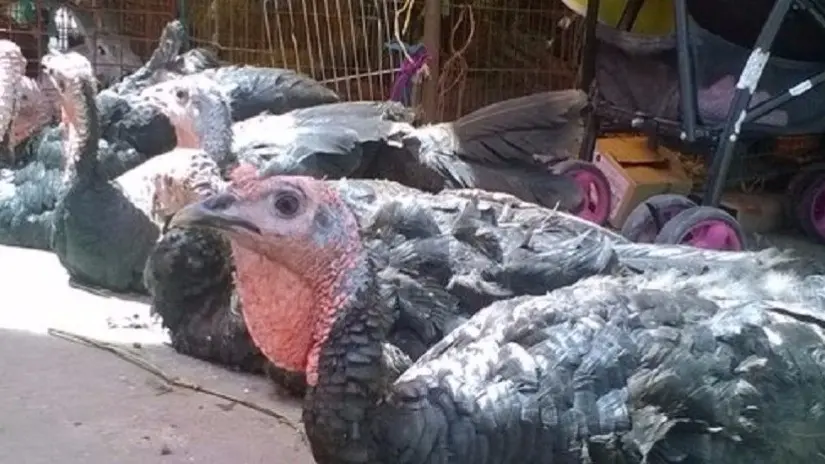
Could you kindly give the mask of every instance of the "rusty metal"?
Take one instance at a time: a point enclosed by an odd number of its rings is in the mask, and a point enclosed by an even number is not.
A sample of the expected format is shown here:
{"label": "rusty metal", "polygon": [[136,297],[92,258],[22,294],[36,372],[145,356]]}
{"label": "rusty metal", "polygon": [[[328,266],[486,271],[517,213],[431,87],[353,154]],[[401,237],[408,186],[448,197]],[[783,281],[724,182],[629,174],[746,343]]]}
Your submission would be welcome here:
{"label": "rusty metal", "polygon": [[[423,113],[422,118],[425,120],[432,120],[440,118],[439,107],[440,53],[432,53],[428,62],[429,75],[422,87],[422,105]],[[426,0],[424,19],[424,44],[427,50],[442,50],[441,41],[442,4],[441,0]]]}

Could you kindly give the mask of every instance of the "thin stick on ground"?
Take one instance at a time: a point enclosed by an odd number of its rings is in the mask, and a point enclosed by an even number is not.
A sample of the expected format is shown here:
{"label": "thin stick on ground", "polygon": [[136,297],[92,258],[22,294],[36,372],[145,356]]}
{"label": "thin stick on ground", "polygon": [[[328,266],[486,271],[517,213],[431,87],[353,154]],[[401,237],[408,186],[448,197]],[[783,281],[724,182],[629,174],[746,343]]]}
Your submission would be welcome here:
{"label": "thin stick on ground", "polygon": [[291,420],[270,408],[263,406],[251,401],[246,400],[199,385],[180,378],[169,376],[161,369],[139,355],[114,344],[55,328],[49,328],[47,332],[52,336],[71,342],[107,351],[157,377],[169,387],[177,387],[201,393],[225,400],[248,408],[271,417],[294,430],[300,435],[302,440],[307,441],[300,427]]}

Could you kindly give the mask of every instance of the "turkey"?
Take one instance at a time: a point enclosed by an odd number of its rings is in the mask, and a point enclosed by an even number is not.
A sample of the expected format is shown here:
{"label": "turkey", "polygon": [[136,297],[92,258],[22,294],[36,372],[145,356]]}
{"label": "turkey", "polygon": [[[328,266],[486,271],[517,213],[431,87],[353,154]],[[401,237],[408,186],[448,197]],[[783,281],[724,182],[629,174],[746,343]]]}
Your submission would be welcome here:
{"label": "turkey", "polygon": [[59,106],[54,103],[42,85],[44,83],[21,75],[19,80],[11,84],[17,87],[15,103],[9,105],[9,109],[13,108],[11,131],[9,141],[14,156],[9,161],[13,163],[18,158],[14,152],[23,142],[46,126],[53,124],[59,116]]}
{"label": "turkey", "polygon": [[[202,73],[152,86],[143,91],[141,97],[155,106],[174,123],[178,146],[199,147],[205,143],[193,131],[198,126],[204,124],[224,128],[219,133],[225,137],[224,143],[230,147],[226,154],[233,162],[261,166],[265,160],[248,150],[236,151],[236,134],[255,133],[257,123],[260,119],[278,117],[270,114],[251,118],[233,124],[231,116],[231,100],[227,98],[215,99],[212,95],[227,93]],[[349,143],[350,132],[357,131],[358,145],[350,148],[356,149],[366,157],[374,157],[386,146],[384,138],[389,126],[399,123],[412,121],[412,113],[401,105],[393,102],[345,102],[347,103],[325,104],[292,110],[285,117],[292,118],[297,117],[318,122],[325,122],[329,128],[335,128],[335,118],[347,117],[350,121],[348,127],[341,127],[342,140],[323,139],[318,141],[315,133],[307,133],[305,143],[292,146],[297,150],[307,149],[305,154],[315,156],[322,150],[334,151],[340,149],[338,143]],[[361,158],[355,155],[345,157],[337,156],[319,162],[330,162],[322,167],[328,170],[335,170],[334,162],[340,161],[346,163],[358,162]],[[303,137],[300,127],[282,127],[282,131],[291,132],[294,138]],[[201,101],[196,107],[184,105],[190,100]],[[292,152],[295,158],[302,158],[302,153]]]}
{"label": "turkey", "polygon": [[[400,319],[389,340],[409,357],[416,358],[466,316],[492,301],[524,293],[542,294],[548,289],[574,282],[584,276],[612,270],[615,263],[604,253],[605,239],[579,236],[582,228],[559,221],[550,224],[538,215],[522,214],[520,208],[509,218],[507,201],[488,201],[474,205],[448,190],[435,197],[393,182],[360,180],[336,182],[357,212],[364,233],[371,236],[370,245],[386,263],[391,263],[399,269],[381,274],[386,299],[392,299]],[[260,372],[267,364],[251,342],[241,317],[232,279],[234,268],[228,244],[219,234],[207,229],[171,227],[162,237],[150,255],[146,265],[145,284],[152,298],[152,309],[170,331],[173,345],[179,352],[247,371]],[[163,203],[178,205],[171,212],[203,196],[170,179]],[[244,164],[232,173],[237,179],[255,168]],[[213,192],[225,190],[219,181],[207,190]],[[486,192],[475,192],[483,198]]]}
{"label": "turkey", "polygon": [[[454,122],[416,128],[411,125],[414,116],[400,104],[392,102],[343,102],[296,110],[284,115],[262,115],[233,125],[233,153],[241,161],[256,165],[268,174],[296,174],[331,178],[352,177],[383,178],[435,193],[444,188],[474,188],[511,193],[524,200],[572,211],[582,205],[582,196],[575,184],[566,177],[548,172],[534,155],[546,154],[562,156],[580,133],[580,111],[586,103],[586,95],[577,90],[556,92],[547,92],[497,103],[481,109]],[[168,110],[176,105],[176,96],[179,92],[196,93],[210,83],[183,77],[147,88],[144,94]]]}
{"label": "turkey", "polygon": [[775,272],[736,272],[720,266],[702,275],[680,275],[678,271],[591,277],[542,295],[504,299],[485,308],[434,345],[410,367],[398,374],[397,354],[385,345],[394,322],[394,312],[381,291],[379,274],[393,268],[375,258],[360,233],[357,215],[335,184],[306,177],[274,177],[262,180],[251,177],[236,182],[229,191],[185,207],[171,220],[171,225],[207,227],[222,232],[232,244],[241,309],[252,339],[271,362],[280,368],[307,373],[303,421],[315,460],[320,464],[367,463],[641,463],[645,462],[748,463],[818,462],[825,451],[825,414],[818,413],[825,390],[824,276],[801,277]]}
{"label": "turkey", "polygon": [[216,57],[209,51],[202,49],[195,49],[179,55],[185,35],[185,29],[178,20],[167,23],[162,33],[157,47],[147,62],[139,69],[119,82],[99,92],[95,98],[101,125],[101,138],[108,141],[117,141],[139,153],[151,156],[167,152],[175,146],[175,134],[167,118],[152,105],[148,105],[140,97],[140,91],[150,85],[187,74],[197,73],[218,65]]}
{"label": "turkey", "polygon": [[[493,302],[523,295],[539,295],[590,275],[678,268],[689,274],[700,274],[709,266],[728,268],[733,273],[759,271],[788,264],[789,258],[773,250],[736,255],[676,246],[653,248],[628,242],[623,238],[570,215],[517,200],[510,195],[474,190],[446,190],[434,195],[386,181],[364,180],[329,181],[355,214],[367,247],[385,270],[377,275],[383,297],[398,315],[388,339],[413,361],[466,317]],[[149,256],[144,280],[151,296],[152,310],[169,330],[174,348],[182,353],[242,370],[257,372],[268,365],[249,337],[232,279],[235,269],[229,246],[220,234],[207,228],[171,227]],[[183,185],[177,185],[178,208],[198,198]],[[236,179],[248,178],[255,169],[247,164],[232,172]],[[294,378],[286,389],[295,393],[297,382]],[[614,249],[619,253],[619,267],[613,258]],[[211,191],[226,190],[224,185],[215,185]]]}
{"label": "turkey", "polygon": [[160,39],[158,48],[144,66],[121,82],[101,91],[96,98],[101,120],[102,139],[122,141],[140,153],[155,154],[164,153],[177,146],[185,146],[176,140],[175,133],[167,118],[152,105],[147,105],[139,92],[150,85],[189,75],[199,75],[208,79],[228,96],[232,114],[232,120],[239,121],[266,111],[278,114],[291,109],[338,101],[338,96],[332,91],[307,76],[286,69],[237,66],[219,66],[215,54],[205,49],[194,49],[179,55],[185,34],[184,26],[177,20],[167,24]]}
{"label": "turkey", "polygon": [[25,60],[20,50],[14,43],[2,40],[0,44],[0,121],[3,129],[3,153],[0,157],[0,244],[45,249],[49,247],[51,228],[51,213],[59,190],[60,152],[60,135],[56,128],[48,126],[53,116],[38,83],[24,75]]}
{"label": "turkey", "polygon": [[[200,150],[176,151],[156,156],[113,179],[104,175],[98,153],[100,128],[94,96],[94,79],[90,63],[78,53],[57,54],[44,57],[43,64],[59,90],[66,134],[64,153],[63,191],[54,210],[53,249],[74,283],[121,292],[143,292],[142,274],[146,259],[159,235],[163,219],[158,210],[156,191],[160,175],[171,176],[193,186],[211,184],[211,176],[220,177],[216,162]],[[119,152],[115,156],[122,158],[133,157]]]}
{"label": "turkey", "polygon": [[[3,41],[3,76],[15,76],[3,85],[5,97],[13,99],[3,104],[3,108],[10,110],[11,126],[8,154],[0,161],[0,244],[43,249],[51,249],[53,210],[60,194],[63,169],[63,137],[60,129],[52,124],[55,114],[60,114],[59,99],[49,94],[51,90],[57,91],[49,79],[33,80],[22,75],[12,63],[18,63],[22,58],[18,48],[11,42]],[[124,85],[115,87],[121,94],[109,89],[96,96],[103,134],[99,146],[99,171],[108,179],[116,177],[153,156],[169,150],[174,144],[174,133],[165,117],[152,106],[140,103],[130,96],[136,94]],[[174,23],[167,26],[157,51],[147,66],[157,66],[159,62],[173,61],[184,71],[209,62],[198,52],[178,57],[175,42],[179,42],[181,30]],[[147,73],[147,68],[142,68],[133,76],[128,77],[125,82],[139,83]],[[169,132],[169,139],[165,144],[158,135],[166,128]],[[123,106],[109,105],[113,96],[121,102],[132,102]]]}
{"label": "turkey", "polygon": [[[21,95],[17,115],[8,115],[14,120],[11,139],[16,144],[14,165],[0,164],[0,243],[43,249],[52,249],[54,209],[64,184],[63,136],[59,128],[48,124],[52,117],[45,110],[43,91],[35,82],[23,79],[10,95]],[[156,50],[146,65],[120,83],[97,94],[95,101],[100,122],[98,128],[99,138],[95,171],[99,179],[108,181],[140,165],[148,159],[171,150],[176,144],[175,133],[166,116],[140,98],[139,91],[150,84],[200,71],[206,66],[215,65],[215,60],[206,51],[197,49],[178,55],[183,33],[181,23],[174,21],[167,25]],[[236,104],[242,111],[261,104],[275,110],[291,102],[301,105],[338,99],[335,95],[310,79],[280,70],[224,70],[219,75],[225,91],[236,90],[236,95],[250,101]],[[124,244],[111,248],[107,244],[121,239],[99,229],[108,239],[96,244],[85,244],[80,247],[102,253],[93,258],[75,250],[73,259],[67,256],[68,250],[60,252],[76,283],[83,281],[92,286],[101,286],[117,291],[142,289],[142,269],[146,251],[138,245],[120,267],[115,261],[100,267],[99,263]],[[135,171],[121,180],[135,179],[132,190],[143,189],[142,214],[135,212],[134,232],[145,239],[151,236],[157,222],[162,222],[167,207],[157,202],[149,203],[151,191],[157,188],[158,165],[166,162],[160,160],[146,168]],[[173,176],[187,176],[191,166],[182,161],[174,167],[167,166]],[[82,238],[57,236],[62,246],[68,241],[100,239],[92,233]],[[198,166],[195,172],[211,173],[203,159],[186,158]],[[153,170],[146,180],[135,178]],[[259,92],[268,92],[263,99],[256,97]],[[119,225],[125,229],[132,227],[128,222]],[[284,84],[284,88],[277,88],[276,83]],[[3,107],[10,109],[15,105],[10,104]]]}

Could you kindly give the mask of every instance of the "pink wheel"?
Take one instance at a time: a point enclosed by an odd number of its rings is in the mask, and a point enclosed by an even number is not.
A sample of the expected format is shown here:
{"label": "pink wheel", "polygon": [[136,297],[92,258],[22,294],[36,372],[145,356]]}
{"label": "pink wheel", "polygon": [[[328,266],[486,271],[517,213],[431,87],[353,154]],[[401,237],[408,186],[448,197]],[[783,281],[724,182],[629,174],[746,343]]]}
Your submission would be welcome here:
{"label": "pink wheel", "polygon": [[809,183],[802,192],[797,211],[797,221],[804,232],[810,237],[821,242],[825,242],[825,172],[818,176],[810,178]]}
{"label": "pink wheel", "polygon": [[553,166],[553,172],[567,176],[577,184],[582,193],[582,202],[579,207],[571,212],[584,219],[599,225],[604,225],[610,216],[611,206],[611,194],[609,182],[600,169],[591,163],[578,160],[567,160]]}
{"label": "pink wheel", "polygon": [[745,237],[737,221],[730,215],[721,209],[704,206],[699,206],[684,210],[676,215],[667,222],[657,236],[655,242],[663,244],[685,244],[699,248],[716,250],[739,251],[745,249]]}

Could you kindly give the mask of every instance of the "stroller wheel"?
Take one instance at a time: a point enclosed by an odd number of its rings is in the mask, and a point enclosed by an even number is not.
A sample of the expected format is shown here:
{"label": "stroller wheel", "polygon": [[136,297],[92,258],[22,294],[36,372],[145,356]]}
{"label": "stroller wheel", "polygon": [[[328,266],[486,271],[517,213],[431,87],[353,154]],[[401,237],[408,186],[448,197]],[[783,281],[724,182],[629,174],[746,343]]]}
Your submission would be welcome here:
{"label": "stroller wheel", "polygon": [[636,206],[626,220],[621,230],[621,234],[626,238],[637,243],[653,243],[665,224],[680,212],[697,206],[695,202],[682,195],[674,194],[662,194],[653,196]]}
{"label": "stroller wheel", "polygon": [[604,225],[610,216],[611,208],[611,191],[609,182],[605,175],[598,167],[591,163],[579,160],[567,160],[553,166],[553,172],[568,177],[578,185],[582,193],[583,200],[579,207],[571,212],[581,218],[600,225]]}
{"label": "stroller wheel", "polygon": [[785,194],[782,199],[783,203],[783,209],[787,219],[793,221],[796,225],[801,226],[802,222],[797,209],[801,203],[804,192],[811,182],[819,176],[825,173],[825,164],[820,163],[803,167],[797,174],[793,176],[788,184]]}
{"label": "stroller wheel", "polygon": [[685,210],[677,214],[667,222],[657,236],[655,242],[662,244],[684,244],[705,249],[739,251],[745,249],[745,237],[737,221],[729,214],[721,209],[705,206],[697,206]]}
{"label": "stroller wheel", "polygon": [[825,242],[825,171],[819,171],[816,176],[811,176],[800,196],[800,200],[797,204],[797,221],[804,232],[810,237],[821,242]]}

